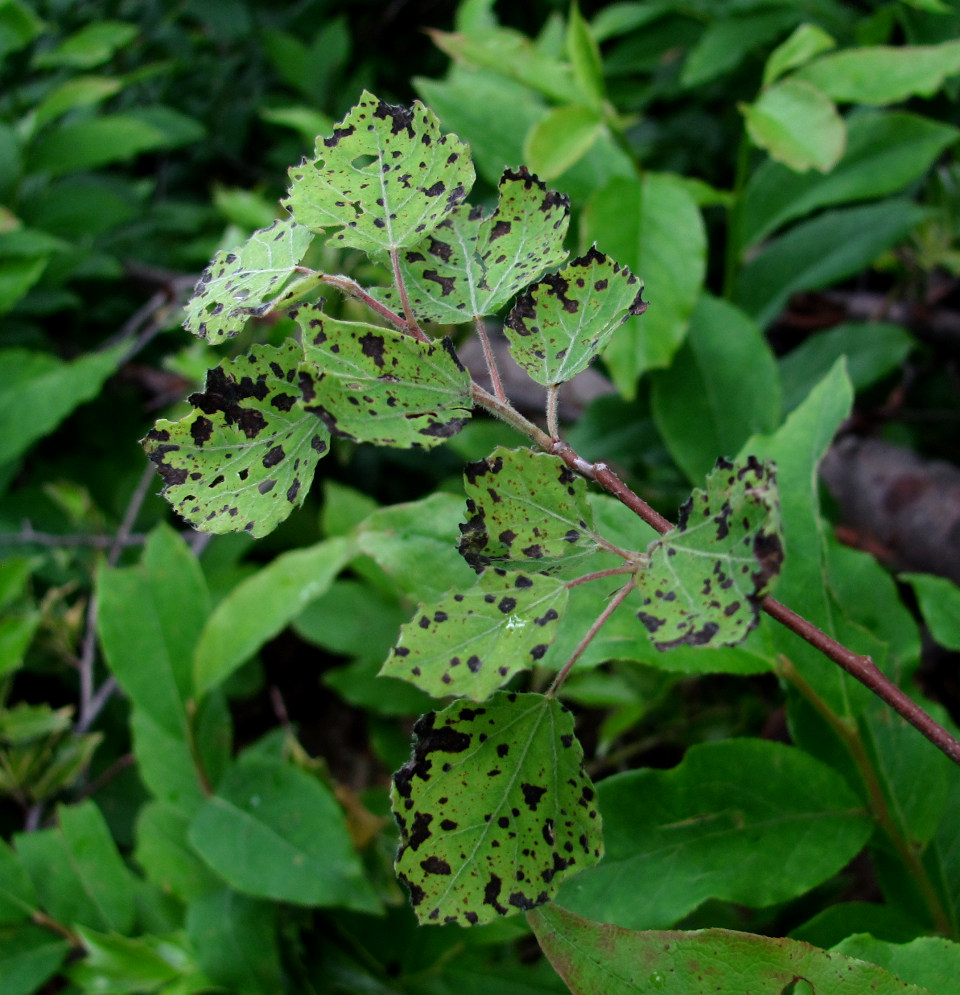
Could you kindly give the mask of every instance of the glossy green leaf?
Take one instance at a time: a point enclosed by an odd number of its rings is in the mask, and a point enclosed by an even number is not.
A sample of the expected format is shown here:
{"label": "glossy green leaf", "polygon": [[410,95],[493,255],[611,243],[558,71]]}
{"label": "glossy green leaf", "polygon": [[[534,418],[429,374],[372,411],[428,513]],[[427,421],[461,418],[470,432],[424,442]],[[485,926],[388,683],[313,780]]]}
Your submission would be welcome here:
{"label": "glossy green leaf", "polygon": [[492,569],[485,571],[472,589],[449,594],[436,604],[421,604],[411,621],[402,626],[398,643],[380,671],[384,675],[401,678],[437,697],[460,695],[482,702],[517,673],[534,667],[543,657],[556,634],[557,623],[566,605],[567,589],[563,581],[544,575]]}
{"label": "glossy green leaf", "polygon": [[188,841],[190,819],[180,811],[162,802],[154,801],[142,806],[137,817],[135,860],[149,879],[168,893],[188,902],[221,888],[222,882],[201,859]]}
{"label": "glossy green leaf", "polygon": [[458,553],[455,541],[463,512],[463,496],[439,492],[418,501],[404,503],[380,509],[369,516],[356,530],[356,539],[359,549],[368,556],[394,581],[401,592],[414,600],[437,600],[453,587],[467,588],[475,581],[475,574]]}
{"label": "glossy green leaf", "polygon": [[187,544],[168,526],[160,525],[152,532],[139,566],[121,569],[103,567],[98,575],[97,592],[99,605],[97,628],[110,669],[128,698],[170,736],[184,737],[187,724],[186,707],[194,693],[191,664],[194,648],[209,614],[209,597],[202,571]]}
{"label": "glossy green leaf", "polygon": [[164,482],[162,493],[183,518],[200,529],[218,533],[243,530],[258,538],[269,533],[305,500],[317,461],[328,451],[329,433],[316,416],[304,409],[295,375],[303,354],[300,345],[292,339],[281,346],[255,345],[248,355],[225,361],[207,373],[204,390],[189,396],[195,410],[178,422],[160,419],[142,442]]}
{"label": "glossy green leaf", "polygon": [[16,850],[29,874],[42,906],[53,918],[63,923],[75,923],[126,934],[133,929],[136,914],[133,879],[123,862],[101,812],[90,800],[74,806],[59,806],[59,827],[18,835],[15,840]]}
{"label": "glossy green leaf", "polygon": [[822,995],[936,995],[926,989],[905,984],[878,967],[794,941],[717,929],[690,932],[670,931],[636,932],[583,918],[555,905],[529,914],[528,919],[545,954],[574,995],[631,995],[646,991],[664,995],[700,995],[709,991],[790,993],[813,992]]}
{"label": "glossy green leaf", "polygon": [[[410,306],[418,320],[458,323],[495,312],[529,283],[543,274],[544,270],[562,263],[567,254],[563,246],[569,219],[569,199],[549,189],[522,165],[517,171],[507,169],[500,178],[498,207],[491,215],[463,204],[443,221],[422,246],[401,253],[401,268]],[[402,309],[396,289],[374,292],[375,296],[400,313]]]}
{"label": "glossy green leaf", "polygon": [[340,571],[357,551],[353,540],[337,536],[312,546],[283,553],[238,586],[219,604],[211,615],[196,646],[194,673],[198,695],[202,695],[222,682],[257,651],[261,645],[281,631],[311,601],[324,593]]}
{"label": "glossy green leaf", "polygon": [[895,371],[915,346],[915,339],[902,326],[879,322],[875,323],[845,323],[811,336],[781,359],[779,364],[784,396],[784,409],[788,412],[796,408],[841,357],[845,357],[850,380],[856,391],[862,390]]}
{"label": "glossy green leaf", "polygon": [[29,170],[56,176],[128,161],[145,152],[181,145],[192,136],[169,132],[161,123],[132,113],[108,115],[64,124],[44,132],[33,145],[26,157]]}
{"label": "glossy green leaf", "polygon": [[187,911],[186,928],[191,945],[202,968],[214,983],[224,990],[239,995],[275,995],[284,988],[284,974],[281,966],[277,932],[277,905],[257,900],[227,889],[202,896],[190,904]]}
{"label": "glossy green leaf", "polygon": [[599,108],[606,96],[601,52],[590,25],[583,17],[575,2],[571,7],[568,19],[565,41],[566,48],[574,74],[590,106]]}
{"label": "glossy green leaf", "polygon": [[414,758],[395,774],[391,800],[402,833],[396,868],[407,888],[420,923],[482,924],[549,902],[563,879],[597,862],[602,852],[600,817],[593,804],[594,790],[582,767],[582,751],[573,734],[573,716],[556,700],[533,694],[518,695],[499,692],[478,708],[459,703],[422,717],[415,726]]}
{"label": "glossy green leaf", "polygon": [[117,51],[130,43],[139,32],[135,24],[114,20],[99,20],[95,23],[88,24],[50,50],[37,53],[33,64],[44,68],[61,67],[88,69],[101,64],[111,58]]}
{"label": "glossy green leaf", "polygon": [[747,4],[743,10],[718,8],[716,17],[710,21],[697,42],[691,48],[684,62],[680,80],[682,85],[688,88],[699,87],[736,68],[752,51],[761,50],[794,26],[801,17],[801,10],[790,5],[775,5]]}
{"label": "glossy green leaf", "polygon": [[519,297],[504,324],[513,358],[538,384],[551,385],[563,383],[585,369],[602,351],[613,334],[629,317],[642,315],[648,306],[641,299],[643,284],[627,269],[597,250],[595,245],[583,256],[575,259],[556,273],[546,276]]}
{"label": "glossy green leaf", "polygon": [[909,573],[900,575],[900,579],[910,584],[916,595],[923,618],[934,640],[943,647],[960,652],[960,588],[949,579],[926,574]]}
{"label": "glossy green leaf", "polygon": [[38,905],[36,893],[26,869],[12,849],[4,842],[0,841],[0,927],[28,920]]}
{"label": "glossy green leaf", "polygon": [[0,931],[0,976],[3,980],[4,995],[32,995],[43,990],[44,985],[58,970],[70,954],[72,948],[67,940],[59,938],[48,929],[32,925],[21,925],[16,929]]}
{"label": "glossy green leaf", "polygon": [[69,111],[79,107],[88,107],[99,103],[120,91],[123,87],[123,79],[100,76],[80,76],[66,81],[47,95],[36,108],[33,127],[39,128]]}
{"label": "glossy green leaf", "polygon": [[591,556],[599,547],[585,481],[567,467],[559,457],[522,448],[514,450],[498,447],[489,457],[467,465],[464,478],[468,519],[460,527],[461,537],[459,551],[469,564],[478,571],[492,564],[514,568],[543,571]]}
{"label": "glossy green leaf", "polygon": [[762,83],[766,88],[785,73],[808,62],[813,58],[836,46],[834,38],[816,24],[805,23],[798,26],[789,37],[772,51],[765,65]]}
{"label": "glossy green leaf", "polygon": [[358,322],[341,321],[325,315],[317,305],[296,310],[295,315],[303,331],[306,361],[301,367],[299,382],[306,412],[315,414],[333,434],[353,440],[403,448],[414,446],[431,448],[457,433],[471,414],[470,376],[457,357],[449,338],[436,343],[425,343],[395,329]]}
{"label": "glossy green leaf", "polygon": [[951,40],[939,45],[894,47],[877,45],[847,50],[826,55],[798,70],[797,77],[811,83],[836,101],[877,105],[901,102],[913,96],[931,97],[941,88],[946,78],[960,71],[960,41]]}
{"label": "glossy green leaf", "polygon": [[523,159],[535,173],[546,180],[552,180],[564,173],[587,153],[603,130],[603,121],[596,110],[576,103],[553,109],[537,123],[526,136],[523,148]]}
{"label": "glossy green leaf", "polygon": [[864,934],[851,936],[835,947],[835,951],[849,957],[876,964],[902,980],[911,984],[923,986],[935,995],[950,995],[960,974],[960,944],[941,937],[923,936],[904,944],[886,942]]}
{"label": "glossy green leaf", "polygon": [[801,174],[771,160],[763,162],[746,185],[738,210],[737,225],[740,245],[745,248],[755,244],[786,223],[820,208],[850,201],[871,199],[897,192],[925,173],[947,147],[958,139],[957,128],[918,115],[895,111],[863,111],[847,120],[847,146],[842,158],[826,176],[812,170]]}
{"label": "glossy green leaf", "polygon": [[38,628],[42,620],[41,613],[33,611],[29,611],[23,614],[8,614],[0,619],[0,676],[8,674],[19,668]]}
{"label": "glossy green leaf", "polygon": [[411,108],[389,105],[365,90],[358,103],[336,127],[330,137],[318,139],[315,157],[290,170],[291,186],[287,205],[297,222],[317,232],[335,228],[330,241],[372,253],[421,243],[466,196],[475,180],[468,148],[453,135],[441,135],[437,117],[417,100]]}
{"label": "glossy green leaf", "polygon": [[[735,306],[722,299],[704,293],[693,312],[687,337],[668,369],[652,374],[652,411],[657,427],[673,458],[693,483],[702,480],[720,456],[732,456],[753,433],[773,430],[779,422],[781,406],[779,376],[775,360],[757,325]],[[744,390],[746,370],[750,388]]]}
{"label": "glossy green leaf", "polygon": [[668,174],[645,173],[642,181],[615,179],[594,192],[584,211],[584,237],[603,246],[606,253],[643,277],[646,297],[653,305],[641,320],[627,322],[612,339],[603,357],[621,394],[634,396],[637,376],[648,369],[666,366],[686,335],[688,320],[703,286],[706,260],[706,234],[698,207],[684,184]]}
{"label": "glossy green leaf", "polygon": [[496,74],[520,83],[557,101],[574,102],[583,98],[583,92],[572,66],[543,51],[525,35],[513,29],[498,27],[494,29],[480,32],[460,33],[431,32],[431,38],[441,49],[457,61],[472,66],[493,70]]}
{"label": "glossy green leaf", "polygon": [[185,730],[177,735],[168,732],[143,711],[135,709],[129,722],[138,775],[149,792],[157,799],[186,816],[192,815],[205,799],[202,774],[209,784],[215,785],[228,765],[232,750],[232,723],[224,698],[218,694],[207,695],[194,717],[192,737],[188,738]]}
{"label": "glossy green leaf", "polygon": [[0,350],[0,463],[8,462],[23,454],[35,442],[55,429],[74,408],[97,395],[106,379],[117,369],[118,362],[129,346],[124,343],[100,352],[89,353],[69,363],[63,362],[49,354],[16,348]]}
{"label": "glossy green leaf", "polygon": [[755,145],[766,150],[772,158],[800,173],[813,168],[825,173],[830,171],[842,156],[846,141],[846,127],[834,104],[822,91],[802,80],[787,78],[763,90],[755,103],[739,105],[745,118],[747,132]]}
{"label": "glossy green leaf", "polygon": [[649,546],[649,566],[636,575],[643,601],[638,617],[653,637],[654,646],[664,651],[678,645],[738,644],[757,623],[760,602],[776,580],[783,558],[778,499],[773,469],[752,457],[737,465],[722,458],[706,480],[706,491],[695,490],[681,509],[676,529]]}
{"label": "glossy green leaf", "polygon": [[305,287],[317,285],[312,276],[298,276],[298,268],[314,238],[314,233],[290,219],[278,219],[264,229],[254,232],[243,246],[218,252],[203,273],[185,310],[184,327],[215,345],[237,335],[250,317],[261,317],[290,301]]}
{"label": "glossy green leaf", "polygon": [[603,780],[598,791],[605,824],[606,855],[600,865],[569,881],[558,900],[576,912],[633,928],[668,927],[711,897],[759,908],[801,895],[839,871],[866,844],[873,824],[840,774],[797,748],[758,739],[734,739],[690,747],[680,765],[667,771],[649,769],[630,771]]}
{"label": "glossy green leaf", "polygon": [[6,0],[0,7],[0,59],[9,54],[23,48],[45,30],[45,24],[29,5],[21,0]]}
{"label": "glossy green leaf", "polygon": [[819,289],[848,277],[870,266],[879,255],[901,242],[928,215],[924,209],[902,199],[891,199],[875,205],[851,207],[826,212],[811,220],[800,224],[770,243],[742,269],[734,295],[735,301],[763,327],[774,319],[793,293],[804,290]]}
{"label": "glossy green leaf", "polygon": [[215,793],[198,811],[190,825],[189,841],[198,853],[232,887],[251,896],[311,906],[344,907],[370,912],[379,910],[379,900],[363,873],[360,861],[354,850],[343,813],[330,791],[317,779],[293,766],[243,759],[232,768]]}
{"label": "glossy green leaf", "polygon": [[84,949],[84,959],[74,964],[65,973],[72,982],[90,991],[107,991],[113,994],[164,991],[163,986],[183,979],[185,973],[190,973],[190,952],[171,937],[142,936],[135,939],[97,932],[80,926],[78,933]]}

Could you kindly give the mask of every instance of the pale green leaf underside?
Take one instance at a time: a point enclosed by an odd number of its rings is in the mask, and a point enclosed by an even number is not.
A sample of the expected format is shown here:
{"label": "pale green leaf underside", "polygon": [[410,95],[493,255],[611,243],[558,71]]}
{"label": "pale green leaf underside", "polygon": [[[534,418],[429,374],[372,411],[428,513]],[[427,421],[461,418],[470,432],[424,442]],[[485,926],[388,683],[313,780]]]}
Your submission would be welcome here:
{"label": "pale green leaf underside", "polygon": [[475,178],[468,148],[452,135],[441,136],[437,117],[417,100],[411,108],[389,105],[365,90],[360,100],[328,138],[318,139],[315,158],[290,169],[291,187],[286,204],[298,223],[318,232],[335,227],[331,242],[375,253],[420,243],[466,197]]}
{"label": "pale green leaf underside", "polygon": [[662,651],[680,645],[735,645],[756,625],[759,602],[771,587],[783,558],[778,504],[773,469],[751,457],[739,465],[721,459],[706,481],[707,491],[696,490],[682,509],[677,528],[649,546],[649,567],[637,574],[638,587],[643,597],[643,607],[637,615],[653,637],[654,645]]}
{"label": "pale green leaf underside", "polygon": [[647,307],[641,300],[642,284],[628,269],[611,260],[593,246],[584,256],[574,260],[557,273],[546,276],[518,299],[505,322],[505,330],[514,360],[539,384],[550,385],[562,383],[584,370],[603,349],[616,329],[630,316],[642,314]]}
{"label": "pale green leaf underside", "polygon": [[492,563],[513,568],[544,570],[590,556],[599,546],[593,533],[593,513],[588,500],[585,481],[569,469],[559,457],[523,449],[513,451],[499,446],[489,457],[466,466],[464,482],[468,519],[461,527],[460,553],[477,571]]}
{"label": "pale green leaf underside", "polygon": [[233,250],[218,252],[211,263],[204,271],[192,297],[185,309],[184,328],[213,343],[218,343],[238,334],[250,317],[264,315],[292,297],[290,281],[314,238],[314,233],[290,219],[276,221],[266,229],[255,232],[243,246]]}
{"label": "pale green leaf underside", "polygon": [[306,363],[302,364],[300,382],[308,411],[316,414],[332,433],[354,440],[401,448],[436,446],[458,432],[471,413],[470,379],[447,338],[437,343],[425,343],[390,328],[329,318],[316,304],[293,312],[302,329]]}
{"label": "pale green leaf underside", "polygon": [[637,932],[583,918],[556,905],[530,913],[529,920],[542,950],[570,989],[580,995],[628,995],[651,990],[660,995],[688,995],[707,991],[703,981],[708,978],[711,989],[722,992],[779,992],[798,991],[868,993],[872,995],[935,995],[926,989],[904,983],[877,966],[820,949],[799,941],[767,937],[721,929]]}
{"label": "pale green leaf underside", "polygon": [[[401,254],[401,268],[412,312],[418,320],[452,323],[466,322],[477,316],[492,314],[547,269],[561,264],[568,254],[563,247],[569,220],[569,199],[549,189],[522,165],[517,171],[506,170],[499,183],[500,199],[496,211],[486,217],[481,209],[464,204],[448,216],[427,240]],[[396,310],[402,310],[398,294],[392,289],[373,294]]]}
{"label": "pale green leaf underside", "polygon": [[146,453],[156,464],[164,483],[163,493],[180,515],[197,528],[217,533],[245,530],[257,538],[266,535],[304,501],[317,461],[329,448],[329,432],[315,416],[304,409],[295,376],[303,352],[297,342],[290,340],[280,347],[255,346],[250,353],[208,371],[204,390],[189,397],[196,409],[178,422],[159,420],[143,441]]}
{"label": "pale green leaf underside", "polygon": [[380,673],[405,680],[438,697],[457,694],[482,702],[516,673],[533,667],[544,655],[557,632],[557,623],[565,608],[568,592],[563,581],[541,574],[487,570],[471,590],[447,594],[438,604],[420,605],[413,619],[401,628],[399,641]]}
{"label": "pale green leaf underside", "polygon": [[573,717],[556,699],[499,692],[482,706],[473,707],[458,703],[417,720],[414,758],[396,773],[390,799],[402,833],[395,870],[408,888],[420,923],[481,924],[540,905],[552,899],[562,879],[596,863],[602,854],[601,819],[594,805],[594,790],[582,766],[582,749],[573,734]]}

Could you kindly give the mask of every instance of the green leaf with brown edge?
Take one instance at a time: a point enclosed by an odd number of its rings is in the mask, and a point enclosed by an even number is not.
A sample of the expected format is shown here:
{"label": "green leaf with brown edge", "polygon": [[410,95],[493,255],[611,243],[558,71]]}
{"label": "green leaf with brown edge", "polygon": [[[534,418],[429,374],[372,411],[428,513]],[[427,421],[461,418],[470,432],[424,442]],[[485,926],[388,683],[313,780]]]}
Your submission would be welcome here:
{"label": "green leaf with brown edge", "polygon": [[[550,190],[523,165],[516,170],[506,169],[499,182],[499,204],[494,212],[485,216],[482,209],[464,204],[448,216],[425,241],[400,254],[400,264],[410,306],[417,320],[456,323],[493,313],[547,269],[561,264],[567,255],[563,245],[569,221],[569,197]],[[397,311],[403,310],[396,289],[373,291],[373,295]]]}
{"label": "green leaf with brown edge", "polygon": [[420,605],[412,620],[401,627],[400,638],[380,673],[405,680],[435,696],[460,695],[482,702],[515,674],[535,666],[556,636],[557,623],[566,605],[568,590],[563,581],[545,575],[494,569],[485,571],[471,590],[449,593],[437,604]]}
{"label": "green leaf with brown edge", "polygon": [[637,573],[637,585],[644,599],[638,617],[653,637],[654,646],[663,651],[679,645],[734,645],[742,641],[758,621],[759,603],[772,586],[783,558],[778,501],[773,467],[750,457],[738,465],[721,458],[706,482],[706,491],[695,490],[681,509],[677,528],[649,546],[649,566]]}
{"label": "green leaf with brown edge", "polygon": [[641,299],[643,283],[627,269],[598,251],[595,244],[584,255],[574,260],[557,273],[546,276],[518,299],[505,322],[504,328],[514,360],[537,382],[546,385],[558,384],[570,379],[589,365],[603,349],[616,329],[630,317],[643,314],[647,306]]}
{"label": "green leaf with brown edge", "polygon": [[393,329],[361,322],[342,321],[325,315],[317,304],[295,310],[294,315],[302,328],[306,362],[301,365],[300,384],[307,412],[315,413],[333,434],[357,441],[401,448],[436,446],[458,432],[472,412],[470,377],[459,361],[448,337],[437,343],[426,343]]}
{"label": "green leaf with brown edge", "polygon": [[633,995],[647,991],[663,995],[705,995],[717,992],[789,992],[801,981],[819,995],[936,995],[926,989],[907,984],[875,965],[818,949],[806,943],[720,929],[637,932],[580,917],[556,905],[530,911],[527,918],[545,955],[574,995]]}
{"label": "green leaf with brown edge", "polygon": [[318,138],[315,158],[290,169],[291,186],[286,204],[297,222],[317,232],[330,228],[338,229],[329,237],[333,243],[377,253],[421,243],[466,196],[476,178],[468,149],[455,135],[441,135],[437,117],[417,100],[411,108],[388,104],[365,90],[358,103],[326,138]]}
{"label": "green leaf with brown edge", "polygon": [[297,270],[315,236],[312,231],[288,218],[276,220],[268,227],[254,233],[242,247],[218,252],[203,273],[185,310],[184,328],[214,344],[236,336],[252,316],[261,317],[293,299],[304,284],[312,286],[318,281],[312,275],[307,279],[297,277]]}
{"label": "green leaf with brown edge", "polygon": [[295,376],[303,355],[300,345],[291,338],[281,346],[255,345],[249,354],[222,363],[207,373],[204,390],[189,397],[196,410],[177,422],[160,420],[142,441],[147,454],[156,464],[164,482],[163,493],[181,516],[198,529],[218,533],[247,530],[255,537],[264,537],[304,501],[317,462],[329,449],[329,433],[316,416],[305,410]]}
{"label": "green leaf with brown edge", "polygon": [[598,551],[599,545],[594,529],[594,515],[588,499],[585,481],[567,467],[559,457],[522,448],[513,450],[499,446],[489,457],[465,466],[464,487],[467,498],[467,521],[460,525],[461,537],[459,552],[477,572],[490,564],[543,571],[583,559]]}
{"label": "green leaf with brown edge", "polygon": [[549,902],[563,879],[597,862],[602,854],[601,819],[593,803],[595,791],[582,766],[582,750],[573,733],[573,716],[555,699],[537,695],[498,692],[482,706],[470,707],[461,702],[420,718],[414,728],[416,739],[413,758],[396,773],[390,799],[402,834],[396,865],[397,874],[410,890],[412,904],[420,923],[482,924]]}

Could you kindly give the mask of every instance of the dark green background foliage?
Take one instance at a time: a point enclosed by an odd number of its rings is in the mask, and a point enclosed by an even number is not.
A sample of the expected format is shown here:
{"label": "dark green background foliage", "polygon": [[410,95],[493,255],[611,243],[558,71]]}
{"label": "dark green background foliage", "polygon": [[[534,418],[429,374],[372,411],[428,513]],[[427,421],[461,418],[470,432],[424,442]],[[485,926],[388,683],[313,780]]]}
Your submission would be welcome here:
{"label": "dark green background foliage", "polygon": [[[892,710],[756,606],[766,590],[877,666],[953,733],[960,718],[960,574],[891,545],[825,490],[817,471],[838,433],[845,445],[868,439],[914,459],[910,489],[879,490],[889,509],[923,491],[946,495],[925,521],[935,534],[957,516],[933,459],[958,467],[960,5],[954,0],[714,0],[566,3],[111,2],[5,0],[0,6],[0,981],[4,994],[75,993],[576,992],[829,991],[842,971],[844,991],[955,994],[960,968],[960,771]],[[523,419],[493,420],[474,315],[482,317],[518,413],[554,425],[585,461],[603,461],[656,510],[687,529],[665,538],[555,455],[532,451]],[[391,270],[390,248],[428,343],[387,325],[405,307]],[[387,147],[406,165],[373,205],[365,192]],[[338,169],[360,185],[331,215],[329,177]],[[389,144],[430,130],[430,156]],[[601,609],[621,607],[584,643]],[[575,655],[555,697],[543,695]],[[692,957],[711,981],[685,975]]]}

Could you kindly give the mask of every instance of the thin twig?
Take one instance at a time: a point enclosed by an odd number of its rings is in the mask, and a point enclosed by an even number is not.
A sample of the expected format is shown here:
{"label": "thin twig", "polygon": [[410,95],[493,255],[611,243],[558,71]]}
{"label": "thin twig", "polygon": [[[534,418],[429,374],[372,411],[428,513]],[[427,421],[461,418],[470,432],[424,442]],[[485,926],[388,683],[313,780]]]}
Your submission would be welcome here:
{"label": "thin twig", "polygon": [[558,412],[559,391],[560,384],[550,384],[547,389],[546,414],[547,430],[553,440],[560,440]]}
{"label": "thin twig", "polygon": [[575,664],[609,618],[635,587],[635,576],[631,576],[630,580],[617,592],[594,622],[557,675],[552,685],[546,693],[546,697],[554,697],[566,679]]}
{"label": "thin twig", "polygon": [[628,566],[607,569],[591,573],[566,582],[565,587],[570,588],[596,580],[614,576],[621,576],[627,574],[636,574],[636,565]]}
{"label": "thin twig", "polygon": [[485,361],[490,378],[494,396],[503,403],[508,403],[506,395],[504,391],[495,356],[490,343],[482,316],[477,315],[474,320],[477,332],[481,342]]}
{"label": "thin twig", "polygon": [[[85,630],[78,665],[80,688],[80,708],[75,730],[79,736],[88,730],[105,705],[116,688],[116,681],[110,676],[98,691],[94,693],[94,668],[96,657],[96,634],[98,611],[98,600],[95,594],[91,594],[87,610]],[[129,501],[119,528],[106,558],[108,566],[116,565],[131,534],[137,517],[154,479],[154,467],[148,463]]]}
{"label": "thin twig", "polygon": [[409,334],[422,341],[429,342],[428,338],[422,330],[413,314],[409,300],[399,261],[399,250],[394,246],[390,251],[390,255],[395,285],[400,297],[403,313],[406,318],[406,328]]}
{"label": "thin twig", "polygon": [[341,275],[324,274],[321,278],[321,282],[334,287],[346,294],[353,297],[397,327],[403,330],[407,330],[408,324],[404,318],[374,298],[352,279]]}
{"label": "thin twig", "polygon": [[[117,536],[105,534],[56,534],[36,531],[29,520],[24,519],[19,533],[3,536],[1,540],[3,544],[36,545],[48,548],[75,548],[112,549],[117,541]],[[123,547],[143,545],[147,538],[146,534],[132,533],[122,538],[121,543]]]}
{"label": "thin twig", "polygon": [[884,701],[952,760],[960,766],[960,743],[942,727],[902,690],[884,675],[869,656],[856,654],[786,606],[770,597],[765,597],[760,606],[764,611],[813,646]]}

